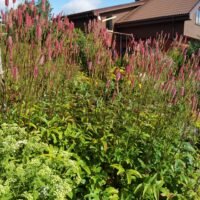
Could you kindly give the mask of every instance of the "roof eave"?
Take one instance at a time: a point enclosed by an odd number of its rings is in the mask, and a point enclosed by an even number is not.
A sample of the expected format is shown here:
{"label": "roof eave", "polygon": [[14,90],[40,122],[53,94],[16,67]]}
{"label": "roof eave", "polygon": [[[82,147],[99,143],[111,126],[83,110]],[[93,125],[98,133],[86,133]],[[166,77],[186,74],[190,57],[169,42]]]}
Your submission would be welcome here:
{"label": "roof eave", "polygon": [[91,10],[89,11],[78,13],[68,15],[66,16],[70,19],[78,19],[87,17],[91,16],[95,16],[95,14],[94,10]]}
{"label": "roof eave", "polygon": [[141,6],[145,3],[141,3],[139,4],[133,5],[135,4],[133,4],[129,6],[125,7],[117,8],[117,9],[103,10],[98,11],[100,10],[95,10],[95,12],[98,16],[98,14],[102,15],[100,14],[106,14],[112,12],[120,11],[123,10],[127,10],[128,8],[128,10],[136,8]]}
{"label": "roof eave", "polygon": [[[89,14],[91,16],[98,16],[100,14],[108,13],[110,12],[117,11],[125,9],[137,7],[143,5],[144,3],[142,0],[141,2],[137,2],[133,3],[123,4],[115,6],[108,7],[97,9],[87,11],[73,14],[67,15],[68,18],[80,18],[84,17]],[[127,6],[124,6],[125,5]]]}
{"label": "roof eave", "polygon": [[190,19],[189,14],[190,13],[185,13],[187,14],[183,14],[167,16],[155,18],[148,19],[133,21],[135,20],[129,21],[119,22],[115,24],[117,28],[120,27],[127,27],[143,25],[158,23],[163,22],[169,22],[173,20],[174,21],[184,21]]}

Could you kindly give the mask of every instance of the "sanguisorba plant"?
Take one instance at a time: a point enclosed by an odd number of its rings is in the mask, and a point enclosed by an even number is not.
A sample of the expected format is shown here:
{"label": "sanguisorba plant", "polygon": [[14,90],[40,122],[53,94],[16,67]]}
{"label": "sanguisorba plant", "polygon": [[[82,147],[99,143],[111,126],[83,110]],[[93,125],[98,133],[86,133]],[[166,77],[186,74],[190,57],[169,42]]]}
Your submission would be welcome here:
{"label": "sanguisorba plant", "polygon": [[[76,62],[78,53],[77,45],[75,43],[76,36],[74,34],[74,25],[66,18],[62,19],[60,15],[50,20],[41,14],[33,2],[27,2],[17,7],[17,9],[12,9],[6,13],[2,13],[3,17],[3,21],[6,27],[6,35],[1,33],[1,48],[3,61],[4,77],[7,86],[6,93],[7,96],[5,104],[9,107],[9,105],[18,102],[31,102],[32,100],[39,99],[56,92],[61,87],[70,79],[77,70],[78,67]],[[45,4],[44,2],[43,10],[45,11]]]}

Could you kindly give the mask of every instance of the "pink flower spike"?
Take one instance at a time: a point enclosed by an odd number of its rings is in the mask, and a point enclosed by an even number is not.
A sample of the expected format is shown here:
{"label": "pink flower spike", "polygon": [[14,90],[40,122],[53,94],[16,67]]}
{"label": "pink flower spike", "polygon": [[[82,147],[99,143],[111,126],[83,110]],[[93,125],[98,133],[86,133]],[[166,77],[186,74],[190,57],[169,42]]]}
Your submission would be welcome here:
{"label": "pink flower spike", "polygon": [[45,12],[46,10],[46,0],[42,0],[42,11]]}
{"label": "pink flower spike", "polygon": [[181,96],[183,97],[185,94],[185,88],[183,86],[181,89]]}
{"label": "pink flower spike", "polygon": [[39,65],[44,65],[44,61],[45,61],[44,55],[42,55],[39,61]]}
{"label": "pink flower spike", "polygon": [[109,79],[106,84],[106,88],[109,89],[110,87],[111,81]]}
{"label": "pink flower spike", "polygon": [[18,19],[17,17],[18,21],[18,25],[21,26],[22,26],[23,22],[23,11],[20,9],[17,10]]}
{"label": "pink flower spike", "polygon": [[192,111],[195,111],[197,108],[198,101],[196,97],[194,95],[192,98]]}
{"label": "pink flower spike", "polygon": [[27,28],[30,28],[32,25],[32,20],[31,16],[27,13],[26,14],[26,24]]}
{"label": "pink flower spike", "polygon": [[19,72],[17,67],[15,66],[16,67],[12,67],[11,70],[12,75],[15,81],[16,79],[17,81],[19,74]]}
{"label": "pink flower spike", "polygon": [[9,5],[9,0],[5,0],[5,4],[7,8]]}
{"label": "pink flower spike", "polygon": [[71,31],[75,30],[74,29],[74,23],[72,21],[69,25],[70,32]]}
{"label": "pink flower spike", "polygon": [[36,35],[38,40],[41,40],[42,38],[42,29],[40,25],[38,24],[36,28]]}
{"label": "pink flower spike", "polygon": [[17,3],[16,2],[16,0],[13,0],[13,4]]}
{"label": "pink flower spike", "polygon": [[9,48],[12,48],[13,44],[13,41],[11,36],[9,36],[8,39],[8,44]]}
{"label": "pink flower spike", "polygon": [[131,65],[127,65],[126,69],[126,73],[129,74],[131,73]]}
{"label": "pink flower spike", "polygon": [[88,70],[91,71],[92,69],[92,64],[93,66],[92,61],[89,61],[88,64]]}
{"label": "pink flower spike", "polygon": [[2,22],[5,22],[6,20],[6,15],[1,9]]}
{"label": "pink flower spike", "polygon": [[176,97],[177,91],[175,87],[172,91],[172,99],[174,99]]}
{"label": "pink flower spike", "polygon": [[116,74],[116,79],[117,83],[121,78],[121,74],[119,70]]}
{"label": "pink flower spike", "polygon": [[37,66],[35,66],[34,69],[34,74],[33,72],[34,79],[37,79],[39,72],[39,70]]}

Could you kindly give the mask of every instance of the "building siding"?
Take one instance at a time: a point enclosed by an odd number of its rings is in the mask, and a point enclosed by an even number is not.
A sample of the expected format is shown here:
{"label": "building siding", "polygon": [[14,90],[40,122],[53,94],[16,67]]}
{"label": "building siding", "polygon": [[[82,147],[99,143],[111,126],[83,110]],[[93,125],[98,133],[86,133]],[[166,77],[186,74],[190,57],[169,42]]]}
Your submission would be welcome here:
{"label": "building siding", "polygon": [[196,19],[196,13],[200,6],[200,2],[199,2],[190,13],[190,20],[185,21],[184,28],[184,35],[189,37],[192,38],[199,39],[200,41],[200,25],[198,25],[195,23]]}
{"label": "building siding", "polygon": [[[113,26],[114,28],[114,24],[120,19],[124,16],[128,14],[130,11],[130,10],[134,10],[132,9],[125,9],[123,10],[122,10],[114,12],[103,13],[101,14],[100,15],[102,19],[106,19],[106,17],[112,15],[112,16],[116,16],[115,20],[114,18],[113,21]],[[106,25],[105,21],[104,23],[103,23],[105,27]]]}
{"label": "building siding", "polygon": [[137,39],[144,39],[152,37],[156,37],[157,34],[163,33],[170,34],[171,39],[172,38],[177,34],[182,35],[184,31],[184,22],[182,21],[175,21],[171,20],[170,22],[157,23],[153,24],[143,24],[135,26],[121,27],[116,28],[116,31],[126,33],[133,34],[133,36]]}

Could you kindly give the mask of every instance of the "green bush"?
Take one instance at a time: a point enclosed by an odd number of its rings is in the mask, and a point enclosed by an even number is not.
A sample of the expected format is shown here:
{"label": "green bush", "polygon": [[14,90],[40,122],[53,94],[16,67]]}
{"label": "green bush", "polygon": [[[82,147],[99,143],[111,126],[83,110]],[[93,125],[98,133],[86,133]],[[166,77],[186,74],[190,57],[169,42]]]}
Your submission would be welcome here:
{"label": "green bush", "polygon": [[200,42],[198,41],[190,41],[189,44],[188,52],[187,53],[190,58],[192,55],[193,54],[197,54],[198,52],[199,50],[200,52]]}
{"label": "green bush", "polygon": [[84,163],[77,155],[65,150],[56,147],[42,141],[41,136],[38,131],[34,131],[27,133],[24,128],[20,128],[14,124],[2,124],[0,131],[0,153],[1,157],[0,170],[1,174],[0,179],[0,199],[54,199],[63,200],[67,198],[71,199],[73,196],[73,192],[77,187],[79,185],[84,182],[83,178],[85,173],[90,173],[90,170],[86,167]]}
{"label": "green bush", "polygon": [[[105,84],[101,81],[91,79],[79,74],[69,85],[64,94],[54,102],[46,100],[27,110],[18,120],[14,119],[23,129],[15,125],[2,125],[0,133],[1,144],[0,153],[2,158],[1,163],[1,199],[21,198],[30,199],[109,199],[129,199],[198,199],[200,190],[199,181],[200,163],[197,145],[199,141],[196,132],[198,126],[188,113],[187,107],[182,104],[167,106],[162,99],[166,95],[156,96],[156,90],[146,91],[146,96],[142,96],[143,88],[138,88],[131,94],[122,93],[113,100],[108,100],[104,92]],[[10,116],[8,121],[12,121],[14,116]],[[93,84],[98,84],[94,89]]]}

